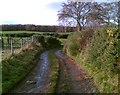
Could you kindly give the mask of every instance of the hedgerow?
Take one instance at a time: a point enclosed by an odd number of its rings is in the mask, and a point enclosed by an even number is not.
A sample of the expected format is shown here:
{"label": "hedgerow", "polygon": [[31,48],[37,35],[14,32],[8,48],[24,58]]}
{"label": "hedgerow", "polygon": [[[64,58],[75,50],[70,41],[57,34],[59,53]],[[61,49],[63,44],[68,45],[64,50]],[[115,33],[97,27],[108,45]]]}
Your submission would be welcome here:
{"label": "hedgerow", "polygon": [[[117,93],[118,91],[118,74],[120,70],[120,32],[119,32],[117,27],[110,27],[106,28],[100,28],[97,30],[92,34],[92,39],[91,36],[89,40],[89,37],[87,41],[85,38],[86,38],[84,34],[82,34],[82,36],[78,33],[77,32],[67,38],[69,39],[67,40],[63,50],[70,56],[74,58],[75,59],[77,63],[81,63],[79,64],[84,67],[87,72],[93,77],[95,84],[99,91],[99,92],[104,93]],[[74,53],[75,51],[75,55]]]}

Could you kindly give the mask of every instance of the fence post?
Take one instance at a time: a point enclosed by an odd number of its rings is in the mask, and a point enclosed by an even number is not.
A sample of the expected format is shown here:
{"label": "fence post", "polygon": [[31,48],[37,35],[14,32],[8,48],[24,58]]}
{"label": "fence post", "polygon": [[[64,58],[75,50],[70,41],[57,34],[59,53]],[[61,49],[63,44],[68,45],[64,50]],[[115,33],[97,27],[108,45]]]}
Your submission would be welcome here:
{"label": "fence post", "polygon": [[21,49],[23,49],[23,39],[21,37]]}
{"label": "fence post", "polygon": [[11,37],[11,54],[13,54],[14,53],[13,48],[13,39]]}
{"label": "fence post", "polygon": [[34,41],[34,37],[32,35],[32,44]]}
{"label": "fence post", "polygon": [[4,41],[3,37],[1,37],[2,43],[2,48],[4,51]]}
{"label": "fence post", "polygon": [[27,49],[29,47],[29,43],[28,38],[27,36]]}
{"label": "fence post", "polygon": [[35,39],[35,44],[37,42],[36,37],[34,37]]}

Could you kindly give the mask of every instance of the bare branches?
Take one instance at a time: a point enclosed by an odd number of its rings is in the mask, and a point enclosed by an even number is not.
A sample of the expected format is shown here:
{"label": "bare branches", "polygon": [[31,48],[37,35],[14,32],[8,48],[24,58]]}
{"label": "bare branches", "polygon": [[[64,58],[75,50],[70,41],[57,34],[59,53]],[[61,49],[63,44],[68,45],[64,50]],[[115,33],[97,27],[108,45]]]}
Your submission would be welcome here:
{"label": "bare branches", "polygon": [[84,27],[84,26],[92,23],[92,25],[100,25],[106,23],[106,22],[109,23],[112,21],[112,22],[115,21],[113,22],[117,21],[117,12],[114,12],[118,10],[116,3],[99,3],[99,4],[96,2],[91,3],[89,2],[66,2],[68,3],[63,3],[62,8],[58,13],[58,20],[60,20],[73,19],[76,21],[77,25],[79,31],[81,31],[82,27]]}

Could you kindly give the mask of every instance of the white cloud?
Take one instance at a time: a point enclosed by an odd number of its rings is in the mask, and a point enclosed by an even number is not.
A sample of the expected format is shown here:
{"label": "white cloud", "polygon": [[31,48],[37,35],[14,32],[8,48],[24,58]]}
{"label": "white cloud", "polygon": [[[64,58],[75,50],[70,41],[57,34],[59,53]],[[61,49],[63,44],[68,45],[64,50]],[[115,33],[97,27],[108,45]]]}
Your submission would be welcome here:
{"label": "white cloud", "polygon": [[13,20],[13,23],[22,24],[43,24],[47,25],[49,24],[53,25],[57,24],[57,12],[56,10],[52,10],[48,8],[47,7],[48,4],[56,2],[67,1],[65,0],[0,0],[0,13],[1,11],[0,18],[0,24],[3,24],[8,23],[12,24],[12,22]]}

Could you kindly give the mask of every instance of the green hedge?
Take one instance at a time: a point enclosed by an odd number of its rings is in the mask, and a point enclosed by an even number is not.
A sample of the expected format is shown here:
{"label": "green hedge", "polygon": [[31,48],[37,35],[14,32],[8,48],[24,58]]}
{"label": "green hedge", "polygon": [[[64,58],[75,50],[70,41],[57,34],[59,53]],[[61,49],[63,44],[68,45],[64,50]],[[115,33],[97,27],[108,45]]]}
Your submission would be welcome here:
{"label": "green hedge", "polygon": [[[74,58],[78,64],[79,62],[93,78],[96,85],[100,93],[116,93],[118,90],[118,74],[120,70],[120,32],[117,27],[109,27],[107,28],[100,28],[96,31],[94,33],[92,36],[92,38],[87,41],[86,46],[82,49],[81,49],[83,45],[80,43],[84,42],[83,37],[84,39],[84,35],[80,36],[77,32],[70,36],[68,38],[65,45],[63,50],[70,56]],[[120,89],[119,90],[120,92]]]}
{"label": "green hedge", "polygon": [[29,37],[35,34],[33,33],[2,33],[2,36],[11,37]]}
{"label": "green hedge", "polygon": [[58,39],[57,41],[57,38],[51,37],[37,36],[38,40],[41,44],[44,49],[48,49],[57,48],[61,47],[61,43]]}

